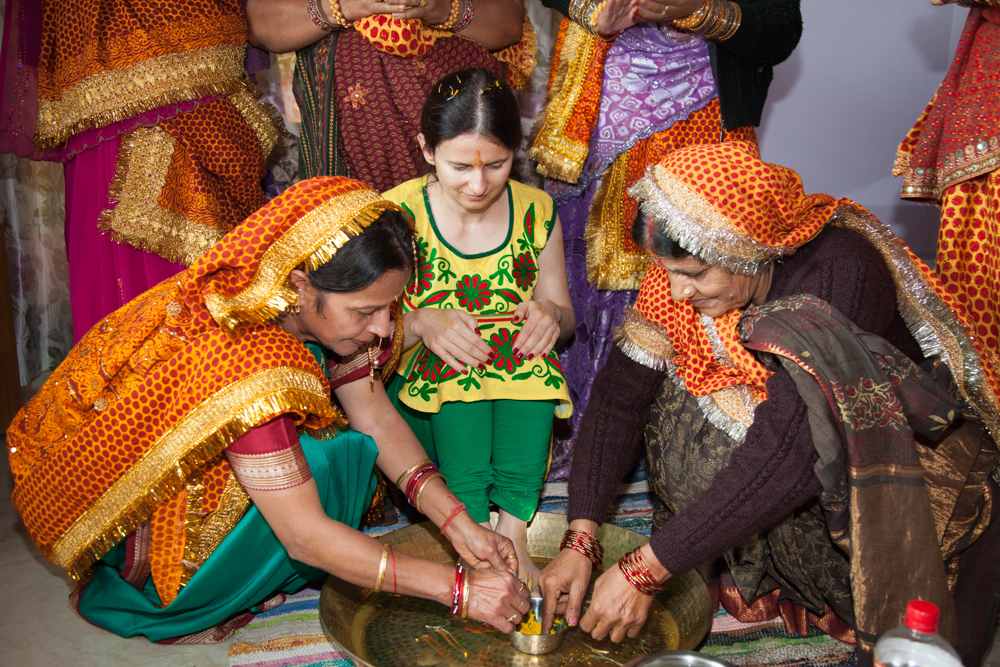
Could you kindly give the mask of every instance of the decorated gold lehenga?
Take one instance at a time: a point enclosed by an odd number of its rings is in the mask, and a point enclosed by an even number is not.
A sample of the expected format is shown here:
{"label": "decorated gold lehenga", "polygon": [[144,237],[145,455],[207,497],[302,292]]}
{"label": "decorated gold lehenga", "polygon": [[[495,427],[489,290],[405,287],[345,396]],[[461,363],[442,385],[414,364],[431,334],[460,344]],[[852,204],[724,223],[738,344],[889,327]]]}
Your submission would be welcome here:
{"label": "decorated gold lehenga", "polygon": [[[271,321],[297,299],[286,279],[293,268],[316,269],[392,204],[360,183],[340,177],[320,177],[298,183],[256,213],[181,274],[156,286],[99,322],[79,343],[37,394],[18,414],[7,432],[14,483],[13,503],[43,555],[81,583],[72,597],[84,618],[124,636],[143,634],[152,640],[216,641],[249,619],[247,614],[321,576],[321,571],[291,560],[232,472],[235,463],[222,452],[277,422],[295,426],[288,436],[289,448],[264,461],[294,477],[303,455],[329,517],[357,528],[374,492],[375,443],[368,436],[346,430],[346,418],[330,400],[330,388],[369,372],[368,349],[327,369],[322,357]],[[377,352],[385,363],[399,351],[387,340]],[[254,466],[251,455],[239,465]]]}

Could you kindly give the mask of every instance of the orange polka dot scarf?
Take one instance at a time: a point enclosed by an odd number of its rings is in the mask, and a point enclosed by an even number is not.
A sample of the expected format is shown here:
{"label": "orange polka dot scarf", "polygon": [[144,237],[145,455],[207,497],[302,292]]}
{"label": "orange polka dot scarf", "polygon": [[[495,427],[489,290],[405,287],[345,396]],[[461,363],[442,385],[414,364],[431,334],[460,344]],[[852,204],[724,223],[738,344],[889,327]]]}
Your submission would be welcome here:
{"label": "orange polka dot scarf", "polygon": [[[455,32],[430,25],[419,19],[395,19],[386,14],[376,14],[353,22],[353,28],[375,47],[388,54],[406,58],[418,58],[427,54],[439,39],[460,38]],[[531,72],[536,64],[537,36],[529,19],[525,13],[521,41],[492,54],[499,60],[509,65],[508,84],[517,89],[526,88]]]}
{"label": "orange polka dot scarf", "polygon": [[359,182],[340,177],[318,177],[296,184],[251,216],[181,274],[163,282],[116,311],[85,335],[31,401],[17,414],[7,433],[14,482],[13,503],[34,541],[48,559],[67,570],[74,580],[86,579],[94,562],[135,529],[148,525],[153,535],[149,558],[153,580],[165,606],[238,521],[250,502],[221,454],[240,435],[281,415],[292,415],[300,428],[316,434],[347,423],[330,402],[328,379],[307,347],[272,321],[298,298],[286,279],[293,268],[315,269],[392,204]]}
{"label": "orange polka dot scarf", "polygon": [[[836,199],[826,194],[805,194],[800,177],[790,169],[761,161],[755,145],[743,141],[691,146],[677,150],[655,165],[630,190],[651,222],[662,226],[679,245],[709,264],[722,266],[733,272],[753,275],[775,259],[791,256],[797,248],[812,240],[828,222],[859,232],[880,252],[893,276],[901,315],[926,356],[940,356],[951,369],[960,393],[996,436],[1000,431],[1000,377],[996,368],[985,362],[981,342],[970,336],[966,314],[949,296],[938,278],[896,235],[862,207],[848,199]],[[673,301],[667,272],[654,264],[644,279],[634,308],[645,321],[663,327],[670,340],[664,353],[689,392],[700,397],[737,385],[747,385],[758,400],[765,400],[768,372],[739,341],[740,311],[731,311],[707,323],[687,301]]]}

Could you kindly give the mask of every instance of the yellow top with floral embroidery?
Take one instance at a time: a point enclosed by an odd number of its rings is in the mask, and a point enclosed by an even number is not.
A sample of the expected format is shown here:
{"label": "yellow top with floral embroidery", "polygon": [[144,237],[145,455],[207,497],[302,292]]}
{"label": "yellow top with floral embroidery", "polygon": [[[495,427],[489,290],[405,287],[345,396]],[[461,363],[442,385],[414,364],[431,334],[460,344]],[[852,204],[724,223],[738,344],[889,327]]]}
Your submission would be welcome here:
{"label": "yellow top with floral embroidery", "polygon": [[385,193],[384,198],[399,204],[414,226],[418,244],[419,264],[403,295],[403,313],[420,308],[451,308],[464,310],[476,318],[483,337],[496,356],[484,371],[471,367],[468,375],[459,374],[421,343],[404,352],[397,371],[407,380],[399,395],[401,402],[418,411],[436,413],[444,402],[508,399],[519,400],[556,400],[555,415],[560,418],[570,417],[572,407],[564,375],[555,352],[531,360],[513,355],[512,344],[521,325],[512,323],[511,319],[518,304],[531,299],[538,276],[538,258],[548,239],[555,220],[555,207],[551,198],[543,191],[509,179],[506,189],[510,213],[506,238],[500,246],[487,252],[472,255],[462,254],[441,237],[430,208],[424,176],[404,183]]}

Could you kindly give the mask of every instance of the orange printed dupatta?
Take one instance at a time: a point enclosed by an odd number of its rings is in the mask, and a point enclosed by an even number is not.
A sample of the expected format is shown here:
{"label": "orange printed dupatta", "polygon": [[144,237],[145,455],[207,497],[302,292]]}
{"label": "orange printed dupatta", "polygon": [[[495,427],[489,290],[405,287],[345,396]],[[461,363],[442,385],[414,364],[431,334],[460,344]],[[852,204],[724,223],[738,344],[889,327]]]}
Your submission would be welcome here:
{"label": "orange printed dupatta", "polygon": [[346,426],[346,419],[330,402],[328,379],[307,347],[272,321],[298,298],[286,279],[293,268],[315,269],[393,204],[359,182],[339,177],[321,177],[299,182],[249,218],[186,271],[158,285],[107,317],[82,338],[37,394],[17,415],[7,433],[14,484],[13,503],[42,553],[76,580],[87,579],[93,563],[134,529],[148,522],[152,532],[151,573],[162,603],[168,604],[197,568],[238,522],[250,502],[221,454],[238,436],[283,414],[293,416],[300,429],[316,434]]}

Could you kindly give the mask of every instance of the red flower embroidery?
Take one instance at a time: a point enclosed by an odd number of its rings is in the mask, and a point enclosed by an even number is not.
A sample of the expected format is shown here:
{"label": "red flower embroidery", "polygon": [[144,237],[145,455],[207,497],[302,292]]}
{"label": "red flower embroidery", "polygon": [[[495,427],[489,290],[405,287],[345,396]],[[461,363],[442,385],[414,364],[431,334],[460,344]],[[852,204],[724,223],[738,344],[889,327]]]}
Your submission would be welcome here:
{"label": "red flower embroidery", "polygon": [[491,348],[495,356],[492,362],[493,367],[498,370],[504,370],[508,373],[512,373],[524,363],[524,358],[516,356],[513,351],[513,343],[514,337],[510,331],[506,329],[501,329],[490,337],[489,342]]}
{"label": "red flower embroidery", "polygon": [[530,289],[536,279],[537,273],[537,267],[533,257],[527,253],[521,253],[518,257],[514,259],[512,273],[518,287],[525,290]]}
{"label": "red flower embroidery", "polygon": [[472,311],[481,309],[489,303],[493,295],[490,282],[481,278],[477,275],[466,275],[456,285],[455,291],[461,306],[472,312]]}

